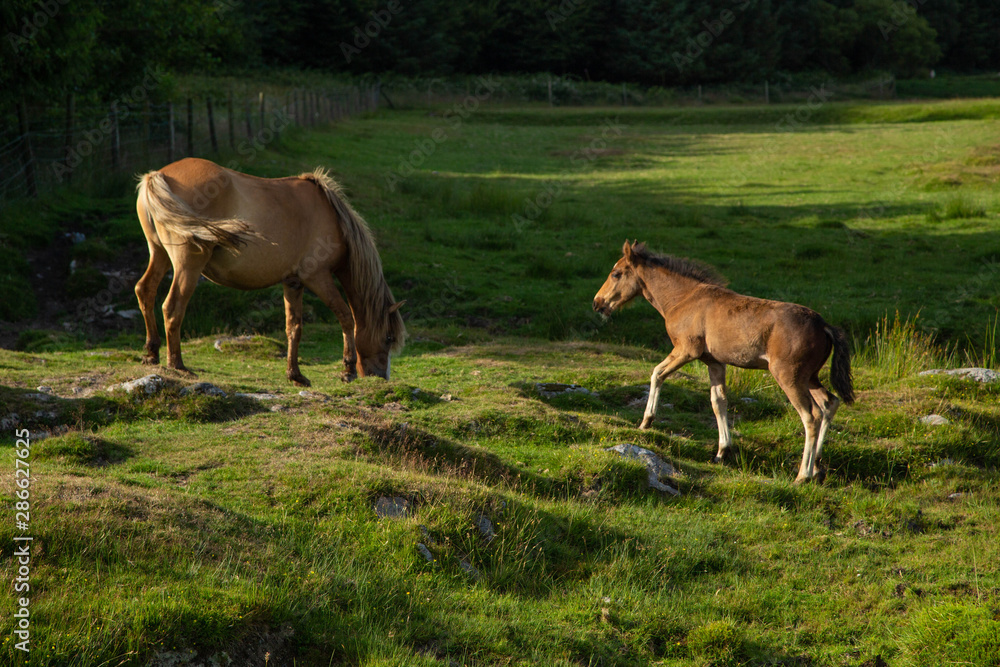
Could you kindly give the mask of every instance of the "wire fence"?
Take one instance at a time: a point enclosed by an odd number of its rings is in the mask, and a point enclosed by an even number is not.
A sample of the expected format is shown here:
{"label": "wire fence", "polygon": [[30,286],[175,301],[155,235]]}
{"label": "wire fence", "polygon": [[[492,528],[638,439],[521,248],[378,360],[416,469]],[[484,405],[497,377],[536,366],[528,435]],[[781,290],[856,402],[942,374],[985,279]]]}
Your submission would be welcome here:
{"label": "wire fence", "polygon": [[91,184],[107,178],[133,174],[189,156],[208,157],[232,155],[236,164],[251,162],[261,150],[275,142],[291,127],[313,127],[328,124],[349,116],[376,109],[382,96],[379,84],[319,90],[295,89],[282,93],[264,92],[192,97],[166,103],[151,103],[145,95],[115,101],[106,106],[78,105],[70,94],[61,105],[35,106],[20,102],[15,118],[0,128],[0,202],[35,197],[66,184]]}

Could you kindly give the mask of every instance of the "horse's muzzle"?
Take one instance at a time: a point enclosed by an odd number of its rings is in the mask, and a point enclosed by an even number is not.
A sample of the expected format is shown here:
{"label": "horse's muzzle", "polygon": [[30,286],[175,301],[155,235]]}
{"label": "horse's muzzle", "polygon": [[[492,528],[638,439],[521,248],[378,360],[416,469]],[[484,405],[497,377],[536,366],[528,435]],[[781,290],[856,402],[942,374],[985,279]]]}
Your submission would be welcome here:
{"label": "horse's muzzle", "polygon": [[598,298],[595,298],[592,305],[593,310],[597,312],[606,317],[606,316],[610,315],[611,310],[608,306],[606,302]]}

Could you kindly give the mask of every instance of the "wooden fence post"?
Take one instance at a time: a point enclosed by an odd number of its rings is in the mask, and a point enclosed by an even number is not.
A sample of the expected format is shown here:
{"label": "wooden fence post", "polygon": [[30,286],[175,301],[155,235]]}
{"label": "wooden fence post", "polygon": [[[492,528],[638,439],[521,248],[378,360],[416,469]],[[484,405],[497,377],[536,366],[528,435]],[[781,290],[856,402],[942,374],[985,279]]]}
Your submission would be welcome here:
{"label": "wooden fence post", "polygon": [[208,124],[209,126],[210,140],[213,153],[217,154],[219,150],[214,120],[213,105],[213,101],[211,96],[208,96],[207,101]]}
{"label": "wooden fence post", "polygon": [[765,80],[764,85],[764,92],[765,104],[769,104],[769,84],[767,80]]}
{"label": "wooden fence post", "polygon": [[71,162],[73,147],[74,114],[75,110],[75,98],[73,94],[68,92],[66,100],[66,120],[64,138],[65,168],[65,173],[67,182],[71,182],[72,170]]}
{"label": "wooden fence post", "polygon": [[193,109],[193,100],[189,97],[187,100],[187,157],[194,157],[194,132]]}
{"label": "wooden fence post", "polygon": [[248,99],[244,99],[244,106],[246,130],[247,139],[251,141],[253,140],[253,136],[251,114],[250,103]]}
{"label": "wooden fence post", "polygon": [[236,148],[235,139],[234,104],[231,90],[228,95],[227,109],[228,117],[228,131],[230,147],[234,152]]}
{"label": "wooden fence post", "polygon": [[266,105],[264,92],[260,90],[259,95],[259,127],[258,131],[263,132],[265,125],[265,113]]}
{"label": "wooden fence post", "polygon": [[109,114],[112,123],[111,142],[111,161],[112,171],[116,172],[120,169],[121,161],[119,122],[117,105],[117,101],[112,101]]}
{"label": "wooden fence post", "polygon": [[22,139],[22,146],[21,159],[24,170],[28,195],[33,198],[37,197],[37,183],[35,177],[34,162],[30,139],[28,120],[28,116],[25,102],[23,98],[19,101],[18,110],[18,117],[19,129]]}
{"label": "wooden fence post", "polygon": [[175,144],[176,140],[175,123],[175,117],[174,106],[172,102],[168,102],[168,129],[169,137],[167,162],[171,163],[175,161],[175,155],[176,151]]}

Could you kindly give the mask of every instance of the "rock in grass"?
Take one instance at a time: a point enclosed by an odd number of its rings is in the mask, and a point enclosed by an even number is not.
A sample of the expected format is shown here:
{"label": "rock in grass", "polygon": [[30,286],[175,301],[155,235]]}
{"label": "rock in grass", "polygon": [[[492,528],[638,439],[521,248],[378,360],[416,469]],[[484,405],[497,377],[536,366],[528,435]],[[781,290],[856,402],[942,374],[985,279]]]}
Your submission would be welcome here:
{"label": "rock in grass", "polygon": [[577,384],[549,383],[536,383],[535,388],[541,396],[548,398],[552,398],[556,396],[568,394],[576,394],[593,395],[593,392]]}
{"label": "rock in grass", "polygon": [[435,559],[431,551],[422,543],[418,543],[417,548],[418,550],[428,562],[433,563]]}
{"label": "rock in grass", "polygon": [[988,383],[1000,381],[1000,372],[991,369],[970,367],[971,368],[949,369],[932,369],[920,372],[921,376],[942,374],[969,379],[982,383]]}
{"label": "rock in grass", "polygon": [[921,423],[934,426],[943,425],[950,423],[948,419],[940,415],[936,414],[931,414],[920,418]]}
{"label": "rock in grass", "polygon": [[660,457],[650,450],[642,448],[630,443],[624,443],[606,449],[616,453],[625,458],[636,459],[642,462],[648,470],[649,487],[677,496],[681,495],[679,490],[663,483],[658,479],[662,476],[671,477],[681,473],[670,464],[664,461]]}
{"label": "rock in grass", "polygon": [[481,514],[476,517],[476,526],[482,536],[483,536],[487,543],[491,542],[496,536],[493,526],[489,518]]}
{"label": "rock in grass", "polygon": [[281,397],[275,394],[269,393],[236,393],[235,396],[239,398],[246,398],[259,401],[276,400],[280,399]]}
{"label": "rock in grass", "polygon": [[374,509],[379,518],[387,518],[394,519],[407,517],[410,507],[410,500],[400,497],[389,497],[383,496],[378,498],[374,506]]}
{"label": "rock in grass", "polygon": [[466,560],[462,559],[459,563],[460,567],[474,580],[478,582],[482,579],[482,575],[480,571],[474,566]]}
{"label": "rock in grass", "polygon": [[147,395],[152,395],[158,392],[164,387],[165,383],[164,379],[158,375],[152,374],[135,380],[123,383],[117,387],[122,389],[131,394],[138,391],[145,393]]}
{"label": "rock in grass", "polygon": [[226,392],[212,384],[207,382],[201,382],[183,387],[180,392],[181,395],[199,394],[213,396],[217,396],[225,398],[227,396]]}

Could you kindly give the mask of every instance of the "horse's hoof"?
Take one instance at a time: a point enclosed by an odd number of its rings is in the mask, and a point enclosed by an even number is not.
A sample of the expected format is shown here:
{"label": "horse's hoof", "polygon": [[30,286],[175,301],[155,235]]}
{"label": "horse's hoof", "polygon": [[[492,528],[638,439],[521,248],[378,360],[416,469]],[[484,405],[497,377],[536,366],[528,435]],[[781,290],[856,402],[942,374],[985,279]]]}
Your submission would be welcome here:
{"label": "horse's hoof", "polygon": [[341,381],[347,383],[351,382],[357,378],[357,372],[352,372],[350,373],[345,371],[341,375]]}
{"label": "horse's hoof", "polygon": [[714,464],[721,465],[724,463],[724,458],[721,456],[717,454],[712,460],[713,465]]}
{"label": "horse's hoof", "polygon": [[146,365],[159,365],[159,356],[144,356],[141,360],[141,364]]}
{"label": "horse's hoof", "polygon": [[637,427],[641,430],[647,430],[651,427],[652,419],[646,419],[644,418]]}
{"label": "horse's hoof", "polygon": [[304,387],[310,387],[311,383],[306,377],[300,374],[295,375],[290,375],[289,379],[294,385]]}

